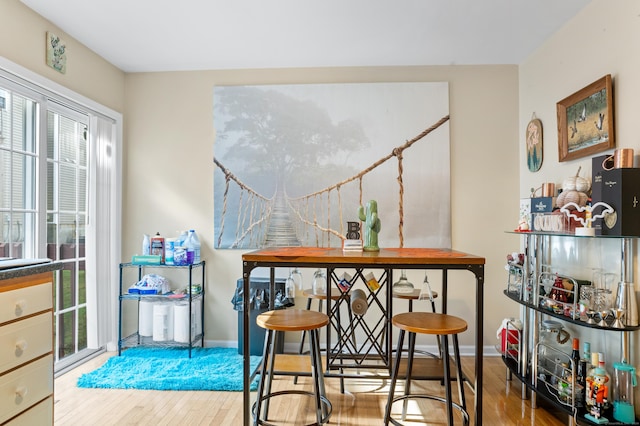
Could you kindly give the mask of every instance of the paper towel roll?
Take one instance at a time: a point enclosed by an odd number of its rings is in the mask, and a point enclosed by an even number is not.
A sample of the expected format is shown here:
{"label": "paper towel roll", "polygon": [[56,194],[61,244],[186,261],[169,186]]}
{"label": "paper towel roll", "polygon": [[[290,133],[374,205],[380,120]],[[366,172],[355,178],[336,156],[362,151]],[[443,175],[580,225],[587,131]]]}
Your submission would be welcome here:
{"label": "paper towel roll", "polygon": [[153,309],[153,341],[168,341],[173,340],[173,304],[167,303],[155,303]]}
{"label": "paper towel roll", "polygon": [[360,316],[364,315],[367,311],[368,307],[366,293],[361,289],[358,289],[351,291],[351,308],[353,313]]}
{"label": "paper towel roll", "polygon": [[153,312],[154,302],[147,300],[141,300],[139,306],[139,335],[145,337],[151,337],[153,334]]}
{"label": "paper towel roll", "polygon": [[[181,303],[174,306],[174,341],[184,343],[189,343],[190,339],[193,338],[193,333],[189,334],[191,330],[193,330],[195,325],[192,320],[192,327],[190,331],[190,324],[189,319],[189,303]],[[192,318],[194,316],[192,311]]]}
{"label": "paper towel roll", "polygon": [[202,315],[202,298],[195,300],[192,303],[193,327],[193,333],[194,337],[202,333],[202,323],[201,319]]}

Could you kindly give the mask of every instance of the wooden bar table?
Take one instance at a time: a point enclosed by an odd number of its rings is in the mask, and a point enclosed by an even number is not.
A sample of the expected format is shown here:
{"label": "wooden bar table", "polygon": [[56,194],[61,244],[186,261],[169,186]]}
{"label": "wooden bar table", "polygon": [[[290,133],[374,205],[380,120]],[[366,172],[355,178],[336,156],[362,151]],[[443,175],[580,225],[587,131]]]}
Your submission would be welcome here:
{"label": "wooden bar table", "polygon": [[[364,280],[363,270],[382,270],[382,287],[386,301],[384,324],[386,336],[386,354],[391,353],[391,330],[392,271],[398,269],[441,270],[443,274],[442,289],[442,312],[447,313],[447,271],[452,270],[467,270],[475,276],[476,307],[474,322],[476,327],[475,344],[475,376],[473,380],[475,411],[474,421],[476,425],[482,425],[483,312],[484,258],[450,249],[426,248],[411,248],[381,249],[377,252],[353,252],[344,253],[341,248],[289,247],[263,249],[247,253],[242,256],[243,266],[243,294],[250,295],[250,277],[253,269],[263,267],[270,268],[270,276],[272,288],[275,281],[275,268],[325,268],[328,272],[328,293],[327,313],[332,313],[330,299],[332,288],[331,282],[339,278],[333,273],[337,269],[356,269],[355,277]],[[251,409],[250,378],[252,373],[250,369],[250,355],[248,350],[244,350],[243,357],[243,411],[244,425],[248,426],[252,422]],[[250,308],[249,297],[243,297],[243,348],[250,348],[249,324],[250,318]],[[331,332],[327,332],[327,342],[329,346]]]}

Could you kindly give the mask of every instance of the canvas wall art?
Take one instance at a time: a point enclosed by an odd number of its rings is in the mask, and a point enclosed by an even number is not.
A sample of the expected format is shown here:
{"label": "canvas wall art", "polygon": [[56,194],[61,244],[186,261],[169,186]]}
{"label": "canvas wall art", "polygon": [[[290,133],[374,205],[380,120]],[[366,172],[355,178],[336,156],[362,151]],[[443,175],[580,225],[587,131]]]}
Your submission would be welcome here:
{"label": "canvas wall art", "polygon": [[249,249],[278,246],[341,247],[348,221],[358,221],[358,207],[376,199],[382,226],[379,235],[379,247],[451,247],[449,118],[448,83],[383,83],[226,86],[215,87],[213,95],[215,139],[214,150],[214,247],[220,249]]}

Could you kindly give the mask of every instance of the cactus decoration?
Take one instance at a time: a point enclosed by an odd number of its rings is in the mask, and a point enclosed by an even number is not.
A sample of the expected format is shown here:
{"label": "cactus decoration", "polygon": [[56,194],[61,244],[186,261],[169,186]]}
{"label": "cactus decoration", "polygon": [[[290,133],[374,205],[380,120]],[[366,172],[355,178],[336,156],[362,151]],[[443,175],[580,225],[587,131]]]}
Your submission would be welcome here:
{"label": "cactus decoration", "polygon": [[372,252],[380,250],[378,246],[378,234],[381,228],[381,224],[377,210],[377,203],[374,199],[367,202],[366,207],[360,206],[358,212],[359,219],[364,222],[363,231],[364,245],[363,250]]}

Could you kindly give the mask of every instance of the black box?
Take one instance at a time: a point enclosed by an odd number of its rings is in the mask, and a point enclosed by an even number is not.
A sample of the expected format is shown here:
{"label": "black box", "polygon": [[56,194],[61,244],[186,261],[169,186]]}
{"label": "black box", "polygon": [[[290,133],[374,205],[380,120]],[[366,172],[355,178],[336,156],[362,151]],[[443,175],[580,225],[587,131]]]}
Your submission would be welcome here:
{"label": "black box", "polygon": [[[640,236],[640,169],[636,168],[620,168],[622,169],[602,170],[601,197],[601,201],[611,206],[616,211],[612,214],[608,215],[603,219],[600,235],[630,236]],[[598,208],[593,213],[598,214],[602,210]]]}
{"label": "black box", "polygon": [[[592,205],[597,202],[602,201],[602,173],[604,170],[602,166],[604,160],[610,155],[604,155],[600,156],[592,157],[592,178],[591,193]],[[600,234],[602,229],[602,219],[598,217],[592,224],[592,226],[595,230],[596,234]]]}

